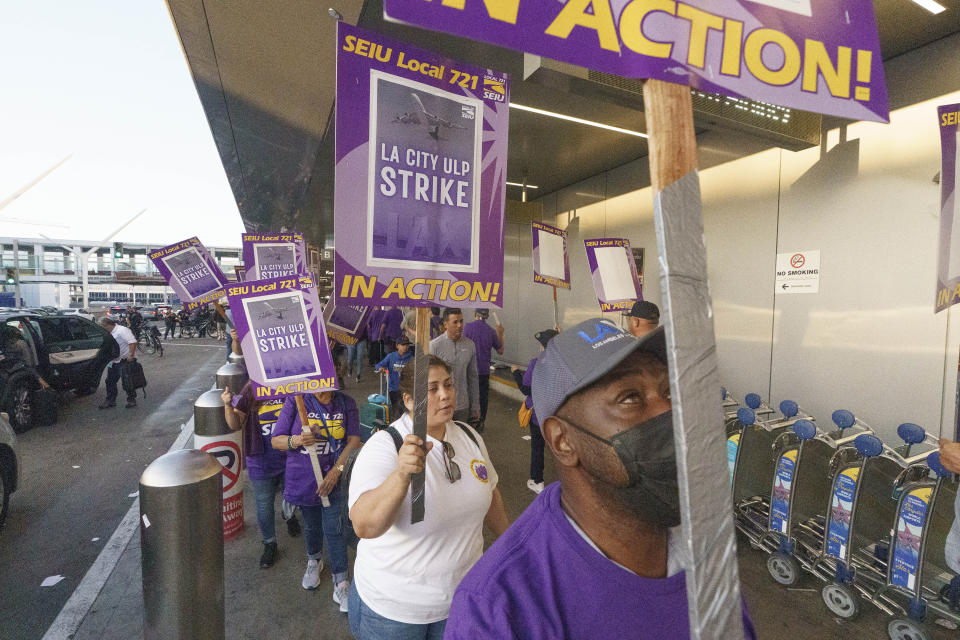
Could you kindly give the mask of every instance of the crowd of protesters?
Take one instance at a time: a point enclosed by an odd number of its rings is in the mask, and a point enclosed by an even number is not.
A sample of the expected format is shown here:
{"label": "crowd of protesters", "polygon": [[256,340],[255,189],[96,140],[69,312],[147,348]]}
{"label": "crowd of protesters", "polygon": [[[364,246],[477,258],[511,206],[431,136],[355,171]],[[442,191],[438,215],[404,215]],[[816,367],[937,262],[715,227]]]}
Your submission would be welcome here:
{"label": "crowd of protesters", "polygon": [[[361,445],[358,406],[340,390],[304,396],[301,411],[295,399],[255,401],[249,385],[236,396],[224,390],[226,420],[232,428],[242,430],[263,547],[260,567],[271,567],[276,556],[275,494],[282,493],[288,527],[299,528],[291,507],[299,509],[303,521],[305,566],[300,586],[311,591],[320,585],[325,559],[329,563],[333,601],[347,616],[356,639],[518,638],[523,639],[621,637],[623,628],[644,629],[652,638],[689,636],[684,569],[689,565],[679,539],[680,512],[664,334],[650,305],[626,313],[630,334],[601,318],[587,320],[563,332],[557,325],[533,335],[542,352],[523,369],[512,367],[531,414],[530,489],[539,495],[512,525],[498,487],[499,475],[484,441],[485,394],[491,351],[503,352],[503,327],[489,327],[486,314],[478,312],[465,331],[462,310],[449,308],[433,314],[428,372],[425,440],[413,434],[414,353],[408,312],[374,310],[357,343],[345,354],[344,373],[356,380],[367,365],[387,376],[396,418]],[[422,471],[430,505],[422,521],[411,525],[411,478]],[[544,449],[553,453],[559,482],[544,487]],[[315,445],[323,480],[318,484],[307,452]],[[755,638],[752,621],[743,607],[744,637]],[[484,553],[483,528],[497,540]],[[357,543],[352,571],[346,548]]]}

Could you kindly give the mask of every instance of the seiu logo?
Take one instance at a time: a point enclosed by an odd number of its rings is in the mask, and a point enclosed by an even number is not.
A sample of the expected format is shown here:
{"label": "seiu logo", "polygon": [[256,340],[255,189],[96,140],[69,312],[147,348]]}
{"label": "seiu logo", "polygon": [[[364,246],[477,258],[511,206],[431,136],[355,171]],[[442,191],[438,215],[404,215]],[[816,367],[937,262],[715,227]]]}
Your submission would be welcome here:
{"label": "seiu logo", "polygon": [[620,331],[612,325],[604,323],[595,324],[596,336],[591,336],[584,331],[579,331],[578,334],[583,340],[591,344],[595,344],[606,337],[620,334]]}
{"label": "seiu logo", "polygon": [[505,99],[506,90],[504,81],[501,79],[489,76],[485,76],[484,79],[483,98],[493,100],[499,102],[505,102],[506,98]]}

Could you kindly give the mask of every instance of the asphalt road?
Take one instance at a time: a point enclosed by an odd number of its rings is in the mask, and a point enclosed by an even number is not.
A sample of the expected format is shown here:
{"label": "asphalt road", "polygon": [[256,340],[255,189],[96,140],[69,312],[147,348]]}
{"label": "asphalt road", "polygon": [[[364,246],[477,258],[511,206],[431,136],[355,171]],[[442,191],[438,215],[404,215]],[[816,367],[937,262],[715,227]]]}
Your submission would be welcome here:
{"label": "asphalt road", "polygon": [[[146,398],[140,397],[136,409],[124,409],[121,389],[118,407],[102,411],[96,407],[105,397],[102,383],[96,395],[76,398],[72,393],[62,394],[57,425],[33,429],[18,437],[23,470],[20,489],[12,496],[9,516],[0,537],[0,639],[30,640],[42,637],[103,547],[134,500],[140,474],[151,461],[166,452],[192,414],[194,400],[213,385],[216,370],[225,360],[225,344],[209,339],[188,339],[165,342],[164,357],[140,356],[148,381]],[[51,587],[40,587],[45,578],[62,575],[64,579]]]}

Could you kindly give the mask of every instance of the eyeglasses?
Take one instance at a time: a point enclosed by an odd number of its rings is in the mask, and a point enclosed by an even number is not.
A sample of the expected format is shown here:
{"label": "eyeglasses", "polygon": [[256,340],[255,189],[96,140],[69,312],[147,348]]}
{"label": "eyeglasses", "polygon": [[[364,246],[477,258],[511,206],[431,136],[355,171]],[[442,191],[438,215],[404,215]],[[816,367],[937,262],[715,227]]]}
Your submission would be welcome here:
{"label": "eyeglasses", "polygon": [[453,447],[448,441],[442,441],[442,451],[445,470],[445,475],[451,484],[461,479],[461,470],[458,464],[453,459],[455,456],[455,452]]}

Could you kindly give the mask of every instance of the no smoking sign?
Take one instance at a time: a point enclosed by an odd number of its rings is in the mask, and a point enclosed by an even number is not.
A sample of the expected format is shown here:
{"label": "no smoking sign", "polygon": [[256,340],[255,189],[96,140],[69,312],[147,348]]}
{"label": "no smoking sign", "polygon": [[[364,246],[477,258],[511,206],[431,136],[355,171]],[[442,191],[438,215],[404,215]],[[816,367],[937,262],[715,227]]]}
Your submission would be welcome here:
{"label": "no smoking sign", "polygon": [[819,293],[820,267],[820,250],[808,250],[777,254],[775,282],[775,291],[776,295],[811,293]]}

